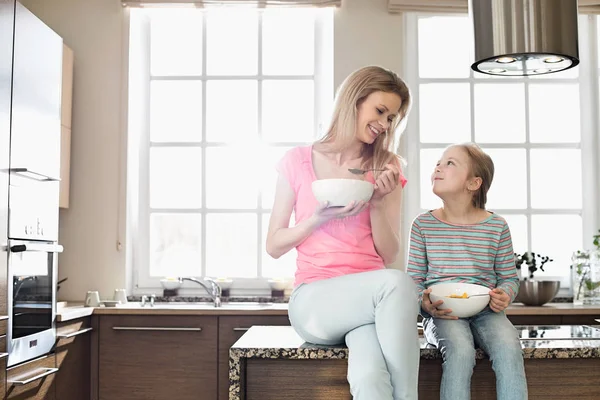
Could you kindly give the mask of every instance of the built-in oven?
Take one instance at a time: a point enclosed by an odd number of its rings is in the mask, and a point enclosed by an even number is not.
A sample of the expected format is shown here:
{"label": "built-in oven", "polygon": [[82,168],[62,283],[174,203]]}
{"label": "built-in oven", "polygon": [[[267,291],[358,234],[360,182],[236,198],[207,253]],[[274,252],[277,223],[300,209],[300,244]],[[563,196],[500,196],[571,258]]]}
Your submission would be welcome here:
{"label": "built-in oven", "polygon": [[48,353],[53,348],[56,338],[55,320],[56,316],[56,287],[57,275],[56,270],[57,254],[62,252],[62,246],[49,242],[40,242],[9,240],[8,280],[9,320],[7,336],[8,367]]}

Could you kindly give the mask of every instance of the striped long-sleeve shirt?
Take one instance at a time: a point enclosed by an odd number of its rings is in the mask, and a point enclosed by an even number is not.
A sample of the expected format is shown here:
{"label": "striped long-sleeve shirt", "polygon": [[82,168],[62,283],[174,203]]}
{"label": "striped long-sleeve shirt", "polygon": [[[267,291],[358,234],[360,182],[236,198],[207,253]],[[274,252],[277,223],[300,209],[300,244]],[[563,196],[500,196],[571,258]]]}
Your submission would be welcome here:
{"label": "striped long-sleeve shirt", "polygon": [[410,234],[410,244],[408,264],[408,272],[416,283],[420,293],[430,286],[444,282],[463,282],[481,285],[492,289],[497,287],[503,289],[514,300],[518,292],[519,280],[517,275],[510,231],[506,221],[501,216],[493,214],[482,222],[470,225],[457,225],[446,223],[433,216],[430,211],[418,216],[413,222]]}

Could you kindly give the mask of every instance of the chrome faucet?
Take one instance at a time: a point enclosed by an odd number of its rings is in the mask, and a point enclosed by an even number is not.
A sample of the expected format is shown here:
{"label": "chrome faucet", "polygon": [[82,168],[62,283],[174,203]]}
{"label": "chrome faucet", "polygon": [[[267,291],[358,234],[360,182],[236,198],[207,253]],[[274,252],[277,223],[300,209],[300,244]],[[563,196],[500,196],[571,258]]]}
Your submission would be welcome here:
{"label": "chrome faucet", "polygon": [[222,290],[220,286],[211,278],[205,277],[204,280],[210,283],[210,288],[204,283],[196,278],[192,278],[184,277],[185,278],[179,278],[180,281],[190,280],[189,281],[197,283],[202,286],[211,297],[214,303],[214,307],[221,307],[221,298]]}

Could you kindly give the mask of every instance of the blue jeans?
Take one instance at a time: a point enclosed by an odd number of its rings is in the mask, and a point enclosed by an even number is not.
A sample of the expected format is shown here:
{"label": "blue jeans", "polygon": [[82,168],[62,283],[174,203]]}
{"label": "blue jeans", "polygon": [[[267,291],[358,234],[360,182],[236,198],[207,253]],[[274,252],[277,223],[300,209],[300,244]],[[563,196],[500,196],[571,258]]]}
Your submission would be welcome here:
{"label": "blue jeans", "polygon": [[423,324],[425,337],[429,343],[435,345],[441,352],[443,359],[443,372],[440,393],[440,400],[466,400],[470,399],[471,378],[475,364],[475,344],[483,349],[489,356],[496,376],[497,400],[526,400],[528,397],[522,349],[517,331],[507,318],[504,312],[496,313],[488,308],[473,317],[455,320],[448,320],[436,318],[425,318]]}
{"label": "blue jeans", "polygon": [[354,400],[417,400],[418,378],[420,351],[417,326],[418,302],[415,284],[405,272],[391,269],[383,269],[375,271],[351,274],[301,285],[293,291],[289,304],[289,316],[291,324],[302,339],[315,344],[330,345],[345,343],[349,350],[348,379]]}

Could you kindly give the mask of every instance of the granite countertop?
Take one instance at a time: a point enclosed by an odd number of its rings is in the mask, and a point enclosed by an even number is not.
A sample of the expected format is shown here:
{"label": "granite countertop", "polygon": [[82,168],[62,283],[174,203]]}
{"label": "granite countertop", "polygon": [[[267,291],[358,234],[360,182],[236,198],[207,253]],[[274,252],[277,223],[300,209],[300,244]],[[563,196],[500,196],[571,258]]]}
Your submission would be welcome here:
{"label": "granite countertop", "polygon": [[[114,307],[84,307],[82,302],[70,303],[57,309],[57,321],[62,322],[95,314],[110,315],[283,315],[287,315],[289,297],[224,297],[222,307],[214,308],[209,297],[156,297],[155,307],[151,307],[149,303],[142,307],[139,296],[131,296],[128,303]],[[600,316],[600,305],[575,305],[571,303],[560,302],[556,303],[549,303],[543,306],[526,306],[519,303],[511,304],[506,311],[506,315],[520,315],[524,316],[535,315],[589,315]]]}
{"label": "granite countertop", "polygon": [[[307,343],[298,336],[291,326],[253,326],[231,347],[229,365],[230,391],[234,398],[239,398],[241,365],[239,360],[251,358],[300,360],[305,359],[348,359],[348,350],[345,345],[331,346],[323,346]],[[600,359],[600,326],[575,326],[515,326],[519,331],[525,359],[590,358]],[[441,354],[435,347],[428,344],[424,339],[420,337],[421,359],[441,359]],[[476,353],[476,359],[483,359],[488,357],[479,348]]]}

